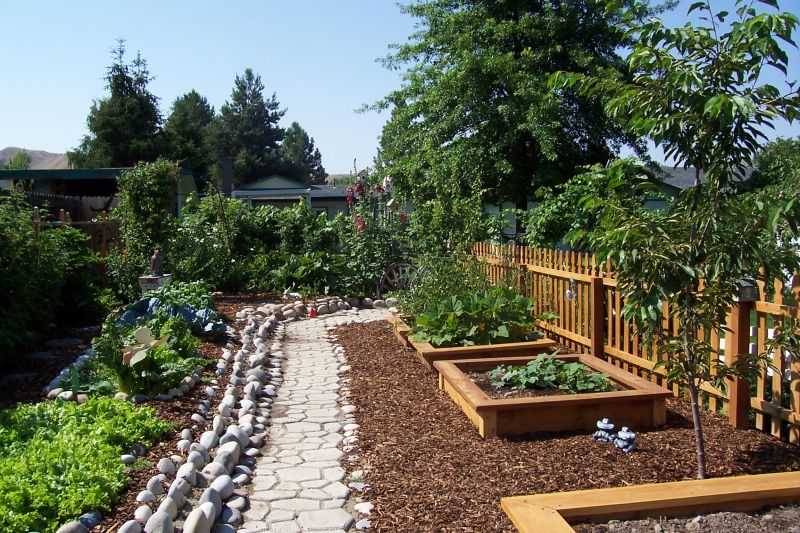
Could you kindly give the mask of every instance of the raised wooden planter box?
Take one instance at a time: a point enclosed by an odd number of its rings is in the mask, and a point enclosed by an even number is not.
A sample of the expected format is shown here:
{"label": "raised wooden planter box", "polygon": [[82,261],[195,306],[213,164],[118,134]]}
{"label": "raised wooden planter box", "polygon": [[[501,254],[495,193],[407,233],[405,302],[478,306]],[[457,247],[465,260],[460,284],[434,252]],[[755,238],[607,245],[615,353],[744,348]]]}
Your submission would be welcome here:
{"label": "raised wooden planter box", "polygon": [[436,361],[433,366],[439,371],[439,385],[461,408],[472,422],[477,426],[481,436],[488,438],[500,435],[509,436],[538,432],[581,430],[595,430],[597,419],[608,418],[618,427],[627,426],[636,430],[664,425],[666,418],[666,399],[672,396],[671,392],[644,379],[638,377],[590,355],[578,354],[564,354],[555,356],[568,362],[577,361],[598,372],[608,374],[611,380],[626,389],[621,391],[520,398],[498,400],[492,399],[470,380],[466,372],[489,370],[501,364],[523,365],[532,360],[534,356],[485,359],[470,359],[450,361]]}
{"label": "raised wooden planter box", "polygon": [[800,472],[777,473],[640,485],[621,487],[502,498],[501,505],[520,533],[575,533],[569,523],[600,522],[648,517],[677,516],[688,516],[700,512],[736,511],[747,512],[770,506],[800,501]]}
{"label": "raised wooden planter box", "polygon": [[389,321],[393,324],[396,336],[405,344],[415,350],[421,362],[429,369],[433,369],[436,361],[458,360],[473,358],[500,358],[525,355],[536,355],[542,353],[549,353],[558,347],[557,343],[546,338],[533,341],[489,345],[461,346],[442,348],[435,348],[429,343],[423,343],[417,342],[410,338],[411,328],[398,317],[392,317]]}

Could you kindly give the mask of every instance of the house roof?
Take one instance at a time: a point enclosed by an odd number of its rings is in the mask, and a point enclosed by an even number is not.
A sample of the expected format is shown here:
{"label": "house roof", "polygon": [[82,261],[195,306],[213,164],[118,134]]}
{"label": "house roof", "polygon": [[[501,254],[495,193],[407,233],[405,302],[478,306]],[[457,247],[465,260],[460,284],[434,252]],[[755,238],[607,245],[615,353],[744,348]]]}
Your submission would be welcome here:
{"label": "house roof", "polygon": [[251,182],[239,186],[234,190],[261,190],[268,189],[272,190],[293,189],[308,189],[308,185],[304,182],[296,179],[275,174],[267,177],[261,178]]}
{"label": "house roof", "polygon": [[[695,167],[679,167],[667,165],[660,165],[660,168],[657,172],[657,176],[662,179],[662,183],[668,188],[678,193],[683,190],[694,186],[695,174]],[[748,181],[754,172],[754,167],[745,167],[744,172],[744,177],[741,181]],[[701,171],[700,181],[705,183],[705,176]]]}
{"label": "house roof", "polygon": [[312,185],[310,194],[312,198],[346,199],[348,186],[317,185]]}
{"label": "house roof", "polygon": [[233,197],[266,200],[284,200],[290,198],[298,199],[304,196],[320,199],[345,199],[347,195],[347,187],[318,184],[310,185],[298,180],[277,175],[273,175],[238,187],[233,191]]}
{"label": "house roof", "polygon": [[[0,170],[0,180],[33,180],[37,181],[74,180],[94,180],[117,179],[123,171],[129,170],[133,167],[119,167],[115,168],[81,169],[39,169],[17,170]],[[192,177],[192,172],[187,169],[181,169],[179,174],[183,177],[187,176]]]}

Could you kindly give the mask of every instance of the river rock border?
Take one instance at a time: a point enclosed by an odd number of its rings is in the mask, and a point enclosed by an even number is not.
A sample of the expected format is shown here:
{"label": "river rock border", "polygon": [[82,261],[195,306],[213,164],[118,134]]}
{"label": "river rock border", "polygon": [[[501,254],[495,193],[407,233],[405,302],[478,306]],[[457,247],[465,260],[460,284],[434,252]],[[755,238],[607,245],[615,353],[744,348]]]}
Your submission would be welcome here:
{"label": "river rock border", "polygon": [[[216,374],[220,379],[229,374],[230,378],[221,399],[215,406],[212,402],[220,387],[219,380],[212,380],[204,390],[204,398],[191,418],[194,424],[181,430],[181,439],[176,446],[176,453],[158,460],[158,472],[135,498],[141,505],[117,531],[123,533],[172,533],[177,529],[187,533],[231,533],[241,526],[261,526],[250,520],[264,501],[249,497],[258,492],[244,489],[256,475],[253,489],[263,488],[270,471],[262,466],[281,459],[264,456],[260,469],[256,459],[261,455],[269,434],[270,415],[284,377],[286,354],[282,349],[287,323],[296,322],[307,316],[332,315],[323,320],[309,320],[297,325],[304,331],[309,331],[307,324],[319,323],[311,328],[326,335],[335,325],[385,317],[386,310],[371,312],[375,317],[358,317],[350,302],[337,298],[325,298],[307,304],[301,301],[246,308],[237,314],[237,322],[242,328],[239,333],[241,349],[229,342],[217,361]],[[336,454],[336,458],[325,456],[327,461],[337,461],[337,472],[341,471],[336,498],[340,513],[349,489],[339,482],[345,475],[338,462],[342,452],[336,449],[342,440],[353,439],[355,428],[352,406],[343,406],[340,417],[346,416],[345,425],[337,423],[328,427],[338,435],[331,439],[332,451],[315,453]],[[199,370],[182,382],[181,386],[158,398],[164,400],[184,394],[201,382]],[[329,355],[334,364],[332,371],[337,386],[331,390],[338,391],[338,373],[345,370],[342,351],[330,346]],[[326,516],[306,516],[302,530],[323,530]],[[85,531],[87,515],[62,527],[58,533]],[[144,450],[135,449],[121,457],[122,462],[131,464]],[[264,527],[249,527],[248,531],[276,530],[264,523]],[[51,389],[48,396],[64,398],[63,392]],[[385,307],[382,302],[358,302],[362,305]],[[277,530],[295,531],[285,522]],[[77,364],[83,364],[92,354],[85,354]],[[349,527],[354,519],[348,518],[341,524]],[[337,407],[338,396],[333,396],[333,406]],[[277,424],[287,421],[276,419]]]}

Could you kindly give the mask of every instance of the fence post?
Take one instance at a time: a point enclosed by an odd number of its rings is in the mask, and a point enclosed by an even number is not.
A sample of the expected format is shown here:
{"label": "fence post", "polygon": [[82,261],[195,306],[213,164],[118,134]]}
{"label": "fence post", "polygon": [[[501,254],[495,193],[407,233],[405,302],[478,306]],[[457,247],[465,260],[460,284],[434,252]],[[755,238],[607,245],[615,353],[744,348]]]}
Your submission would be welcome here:
{"label": "fence post", "polygon": [[34,241],[38,253],[40,243],[41,220],[38,206],[33,207],[33,214],[34,236]]}
{"label": "fence post", "polygon": [[[750,347],[750,314],[754,303],[750,301],[738,301],[732,305],[729,323],[733,341],[732,346],[726,348],[726,364],[735,366],[740,354],[748,354]],[[749,425],[749,419],[750,397],[748,380],[736,376],[729,380],[729,422],[735,429],[746,429]]]}
{"label": "fence post", "polygon": [[606,319],[605,315],[604,294],[604,286],[602,277],[593,277],[591,281],[591,354],[596,357],[600,358],[604,358],[604,324]]}

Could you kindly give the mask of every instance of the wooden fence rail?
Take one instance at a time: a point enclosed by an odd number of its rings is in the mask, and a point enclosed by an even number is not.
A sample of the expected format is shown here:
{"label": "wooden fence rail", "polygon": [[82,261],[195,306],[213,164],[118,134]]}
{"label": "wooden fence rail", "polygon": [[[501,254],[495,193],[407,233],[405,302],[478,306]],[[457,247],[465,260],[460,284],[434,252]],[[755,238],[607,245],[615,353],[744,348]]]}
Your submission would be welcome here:
{"label": "wooden fence rail", "polygon": [[119,221],[115,220],[85,221],[76,222],[72,220],[69,212],[63,209],[59,210],[58,217],[58,221],[51,222],[42,220],[40,211],[38,207],[33,207],[33,220],[35,236],[38,242],[42,229],[64,226],[71,226],[87,234],[89,237],[85,245],[97,252],[103,257],[109,252],[111,245],[119,239],[120,225]]}
{"label": "wooden fence rail", "polygon": [[[623,319],[624,298],[618,293],[615,274],[608,263],[597,265],[593,254],[509,245],[477,243],[472,253],[481,262],[492,283],[512,283],[523,289],[528,297],[535,297],[536,312],[551,311],[557,318],[538,324],[554,339],[577,352],[589,353],[607,360],[619,367],[671,389],[675,395],[685,394],[678,385],[667,381],[663,367],[656,367],[660,356],[656,347],[640,337],[631,323]],[[773,368],[764,369],[753,383],[740,379],[731,380],[725,391],[704,383],[702,390],[704,405],[710,410],[726,414],[734,427],[742,428],[751,425],[796,445],[800,445],[800,355],[776,350],[772,355]],[[730,364],[739,354],[764,352],[777,324],[781,324],[787,317],[800,318],[800,275],[794,274],[789,291],[782,280],[776,280],[773,287],[775,296],[768,300],[768,287],[760,282],[757,302],[737,302],[728,312],[725,335],[710,334],[710,343],[721,358]],[[664,328],[677,329],[677,324],[665,319]]]}

